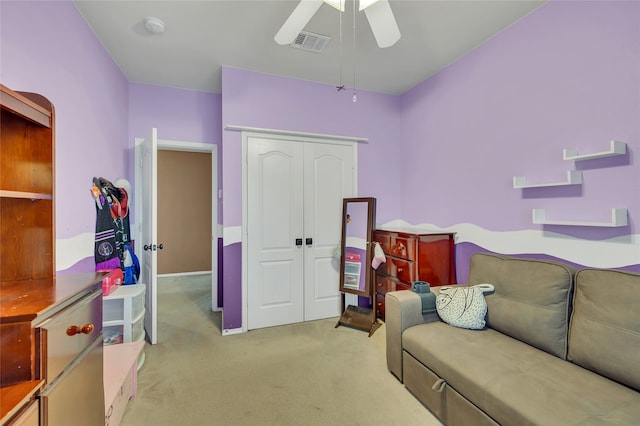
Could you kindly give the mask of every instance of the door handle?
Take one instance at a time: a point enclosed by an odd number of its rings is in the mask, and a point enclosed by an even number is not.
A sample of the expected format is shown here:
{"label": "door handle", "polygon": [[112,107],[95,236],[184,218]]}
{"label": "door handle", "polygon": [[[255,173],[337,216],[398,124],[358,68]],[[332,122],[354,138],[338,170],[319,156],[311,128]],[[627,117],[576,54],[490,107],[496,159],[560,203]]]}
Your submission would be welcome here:
{"label": "door handle", "polygon": [[296,246],[302,246],[302,238],[297,238],[295,241]]}
{"label": "door handle", "polygon": [[312,238],[306,238],[306,245],[312,245],[313,243],[313,242]]}

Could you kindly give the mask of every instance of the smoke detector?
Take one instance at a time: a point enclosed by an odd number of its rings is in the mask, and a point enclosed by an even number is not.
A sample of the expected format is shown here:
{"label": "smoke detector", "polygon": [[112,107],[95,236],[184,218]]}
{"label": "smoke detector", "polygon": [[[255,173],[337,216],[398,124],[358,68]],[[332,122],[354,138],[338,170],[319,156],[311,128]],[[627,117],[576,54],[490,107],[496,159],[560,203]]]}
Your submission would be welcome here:
{"label": "smoke detector", "polygon": [[156,34],[163,33],[165,29],[165,23],[161,20],[157,18],[153,17],[147,17],[143,20],[145,28],[150,32]]}

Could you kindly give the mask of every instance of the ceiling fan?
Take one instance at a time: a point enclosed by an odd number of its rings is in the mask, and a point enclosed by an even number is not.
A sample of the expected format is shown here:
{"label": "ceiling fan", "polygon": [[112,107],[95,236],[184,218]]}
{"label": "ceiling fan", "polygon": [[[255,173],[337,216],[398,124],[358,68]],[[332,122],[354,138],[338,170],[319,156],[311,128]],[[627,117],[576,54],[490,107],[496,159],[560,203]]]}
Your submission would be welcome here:
{"label": "ceiling fan", "polygon": [[[379,47],[383,48],[393,46],[400,38],[400,32],[388,0],[359,0],[359,11],[364,10],[366,16]],[[296,38],[323,3],[327,3],[342,12],[345,10],[345,0],[300,0],[299,3],[280,29],[274,38],[277,43],[283,45],[287,45],[293,43]]]}

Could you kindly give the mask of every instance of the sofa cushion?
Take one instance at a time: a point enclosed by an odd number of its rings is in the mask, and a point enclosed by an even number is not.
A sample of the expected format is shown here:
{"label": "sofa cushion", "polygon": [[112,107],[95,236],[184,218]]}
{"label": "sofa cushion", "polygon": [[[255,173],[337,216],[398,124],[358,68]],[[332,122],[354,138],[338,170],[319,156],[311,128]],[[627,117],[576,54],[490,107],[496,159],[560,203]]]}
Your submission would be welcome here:
{"label": "sofa cushion", "polygon": [[625,384],[640,391],[640,274],[636,274],[612,270],[586,269],[577,272],[574,301],[569,333],[569,343],[568,360]]}
{"label": "sofa cushion", "polygon": [[[640,417],[640,394],[627,387],[514,339],[492,329],[470,330],[453,327],[444,323],[438,322],[411,327],[402,334],[404,351],[423,364],[455,390],[500,424],[582,425],[588,424],[631,424]],[[404,371],[405,378],[413,372],[407,367]]]}
{"label": "sofa cushion", "polygon": [[494,284],[495,292],[485,295],[488,307],[487,318],[487,326],[566,360],[569,311],[575,269],[561,263],[542,260],[524,259],[476,252],[471,259],[469,277],[469,285],[487,283]]}

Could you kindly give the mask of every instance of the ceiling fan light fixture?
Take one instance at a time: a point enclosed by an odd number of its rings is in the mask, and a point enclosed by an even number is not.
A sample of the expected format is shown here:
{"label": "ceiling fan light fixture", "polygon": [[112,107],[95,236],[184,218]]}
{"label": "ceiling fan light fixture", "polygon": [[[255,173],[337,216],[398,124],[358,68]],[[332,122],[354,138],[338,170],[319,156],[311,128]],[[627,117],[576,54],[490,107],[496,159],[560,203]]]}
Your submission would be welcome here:
{"label": "ceiling fan light fixture", "polygon": [[[381,48],[393,46],[400,38],[400,32],[388,0],[361,0],[361,5],[360,10],[363,10],[369,23],[378,45]],[[287,45],[291,44],[310,21],[313,16],[322,5],[326,3],[339,10],[344,11],[345,7],[345,0],[299,0],[297,5],[273,38],[279,45]],[[354,12],[354,28],[356,14]]]}
{"label": "ceiling fan light fixture", "polygon": [[378,1],[379,0],[360,0],[359,3],[359,11],[361,11],[372,5]]}
{"label": "ceiling fan light fixture", "polygon": [[165,23],[161,20],[157,18],[153,17],[146,17],[143,21],[145,28],[150,32],[156,34],[163,33],[165,29]]}
{"label": "ceiling fan light fixture", "polygon": [[338,10],[342,12],[346,11],[345,10],[345,0],[324,0],[324,2],[328,4]]}

